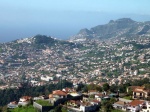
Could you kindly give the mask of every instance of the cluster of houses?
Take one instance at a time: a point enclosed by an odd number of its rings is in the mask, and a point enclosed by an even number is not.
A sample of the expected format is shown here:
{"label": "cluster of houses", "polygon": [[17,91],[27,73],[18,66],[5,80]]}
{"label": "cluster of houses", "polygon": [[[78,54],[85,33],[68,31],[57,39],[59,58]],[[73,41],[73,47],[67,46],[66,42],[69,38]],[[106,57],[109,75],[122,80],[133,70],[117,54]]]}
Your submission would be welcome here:
{"label": "cluster of houses", "polygon": [[15,108],[19,106],[17,105],[27,106],[25,105],[29,104],[29,101],[33,98],[29,96],[24,96],[20,98],[18,104],[17,101],[10,102],[7,106],[9,108]]}
{"label": "cluster of houses", "polygon": [[124,111],[133,112],[150,112],[150,102],[143,100],[135,100],[137,99],[133,100],[128,100],[120,98],[119,101],[114,103],[113,106],[115,108],[120,109]]}
{"label": "cluster of houses", "polygon": [[142,85],[142,87],[140,86],[131,86],[127,88],[127,94],[130,90],[132,94],[132,99],[134,100],[128,100],[121,98],[119,98],[119,101],[113,104],[114,107],[125,111],[134,112],[150,112],[150,101],[145,100],[149,98],[150,98],[150,88],[146,90],[145,89]]}
{"label": "cluster of houses", "polygon": [[[64,45],[58,44],[54,46],[48,47],[47,45],[46,49],[35,49],[32,45],[33,38],[25,38],[27,39],[22,39],[15,42],[7,43],[0,45],[2,51],[6,51],[0,53],[0,68],[0,78],[3,83],[0,87],[0,89],[13,88],[18,88],[21,81],[29,81],[32,86],[39,86],[48,84],[53,83],[57,83],[59,73],[62,77],[62,79],[68,80],[74,84],[80,83],[84,83],[88,84],[92,82],[95,84],[106,82],[110,84],[109,85],[126,83],[127,81],[137,79],[141,79],[141,77],[149,78],[149,67],[145,66],[139,66],[142,65],[147,65],[150,61],[149,57],[150,55],[150,48],[146,48],[134,51],[134,47],[131,43],[135,42],[141,45],[145,45],[149,44],[150,40],[149,38],[145,38],[129,39],[123,38],[122,40],[118,39],[111,41],[104,42],[96,40],[90,41],[86,43],[83,43],[83,50],[77,47],[73,48],[69,45]],[[18,45],[17,50],[13,47]],[[13,58],[17,55],[16,54],[20,57],[17,58]]]}
{"label": "cluster of houses", "polygon": [[[107,100],[105,101],[109,101],[112,97],[113,98],[116,100],[112,106],[117,109],[119,109],[123,111],[134,112],[150,112],[150,101],[144,100],[150,97],[150,90],[144,90],[144,87],[134,86],[130,86],[129,88],[128,86],[127,92],[129,92],[129,90],[132,90],[133,94],[132,96],[132,100],[129,100],[122,98],[119,97],[119,93],[112,93],[110,94],[106,92],[99,92],[95,90],[91,90],[86,93],[77,92],[73,89],[69,88],[65,88],[61,90],[56,90],[51,93],[48,97],[43,96],[37,97],[32,98],[33,100],[34,101],[33,106],[38,109],[42,111],[40,112],[44,112],[44,108],[42,108],[42,105],[38,104],[37,104],[36,100],[44,100],[49,101],[49,102],[52,106],[49,107],[51,108],[45,108],[48,109],[52,109],[59,105],[63,105],[65,107],[69,110],[72,110],[78,112],[93,112],[97,110],[99,110],[101,102]],[[31,99],[29,96],[24,96],[22,97],[21,97],[18,103],[16,101],[12,102],[11,101],[8,105],[7,104],[8,108],[15,108],[19,106],[17,105],[21,105],[24,106],[28,104]]]}

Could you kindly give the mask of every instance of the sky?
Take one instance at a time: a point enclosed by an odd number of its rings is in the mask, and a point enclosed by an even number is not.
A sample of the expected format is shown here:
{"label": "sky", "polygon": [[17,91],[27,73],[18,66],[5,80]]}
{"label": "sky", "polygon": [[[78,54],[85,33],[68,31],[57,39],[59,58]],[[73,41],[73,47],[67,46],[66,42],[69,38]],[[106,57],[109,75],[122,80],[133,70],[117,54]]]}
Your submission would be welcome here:
{"label": "sky", "polygon": [[8,42],[17,39],[25,38],[34,36],[38,34],[50,36],[60,39],[67,39],[71,36],[74,35],[79,32],[80,29],[86,28],[90,29],[92,27],[99,25],[108,23],[111,20],[115,20],[121,18],[130,18],[137,21],[150,21],[150,10],[149,3],[150,5],[150,0],[0,0],[0,43],[4,42]]}

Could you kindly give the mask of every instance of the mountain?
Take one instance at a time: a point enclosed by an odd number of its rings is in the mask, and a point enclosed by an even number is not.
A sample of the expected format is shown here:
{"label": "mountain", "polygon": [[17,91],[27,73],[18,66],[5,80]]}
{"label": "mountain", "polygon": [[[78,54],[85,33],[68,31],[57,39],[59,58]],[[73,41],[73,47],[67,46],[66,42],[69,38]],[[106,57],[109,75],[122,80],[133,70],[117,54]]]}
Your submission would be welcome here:
{"label": "mountain", "polygon": [[150,35],[150,22],[137,22],[129,18],[122,18],[117,20],[113,21],[115,20],[110,20],[108,24],[103,25],[99,25],[94,27],[90,29],[89,30],[85,28],[86,29],[81,29],[78,34],[70,38],[70,41],[83,41],[87,39],[97,38],[101,39],[105,39],[117,37],[126,37],[139,36],[143,35],[148,36]]}

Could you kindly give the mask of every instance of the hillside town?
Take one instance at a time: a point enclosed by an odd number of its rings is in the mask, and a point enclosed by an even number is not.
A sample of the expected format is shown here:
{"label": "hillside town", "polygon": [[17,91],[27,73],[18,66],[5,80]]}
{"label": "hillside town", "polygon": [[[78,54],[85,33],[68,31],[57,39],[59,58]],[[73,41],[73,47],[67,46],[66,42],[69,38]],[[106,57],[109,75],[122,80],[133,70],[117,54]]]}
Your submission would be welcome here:
{"label": "hillside town", "polygon": [[39,86],[47,84],[53,84],[58,83],[60,76],[64,80],[70,81],[75,85],[80,84],[78,83],[88,84],[92,83],[100,85],[102,83],[109,83],[109,85],[115,85],[127,83],[129,81],[137,79],[146,78],[150,78],[150,38],[146,37],[140,37],[138,38],[129,39],[127,38],[115,39],[111,39],[106,41],[94,40],[88,40],[85,42],[72,43],[68,42],[62,44],[58,42],[50,47],[45,45],[44,49],[35,47],[34,42],[34,38],[29,38],[13,41],[15,42],[5,43],[0,45],[0,89],[13,88],[18,88],[21,82],[29,81],[32,86]]}
{"label": "hillside town", "polygon": [[[79,111],[83,112],[105,110],[104,105],[105,101],[111,102],[111,106],[116,109],[123,111],[139,112],[148,112],[149,111],[150,104],[149,100],[150,96],[150,89],[148,85],[147,88],[144,84],[140,86],[134,86],[129,85],[125,87],[121,87],[125,90],[120,90],[115,88],[113,92],[110,90],[104,90],[103,86],[107,84],[111,87],[117,87],[128,84],[137,80],[145,79],[150,82],[150,38],[148,37],[125,38],[126,37],[105,40],[101,41],[98,39],[92,39],[72,41],[64,41],[49,37],[40,35],[31,38],[27,38],[14,41],[8,43],[4,43],[0,44],[0,90],[13,89],[18,89],[23,87],[22,83],[28,83],[28,87],[41,87],[46,85],[53,84],[57,85],[62,81],[66,81],[73,84],[73,88],[66,88],[58,90],[54,90],[47,96],[43,95],[39,96],[23,96],[18,100],[10,102],[7,106],[10,109],[18,108],[20,105],[24,106],[30,104],[36,109],[42,112],[47,112],[54,108],[60,106],[68,109],[71,111]],[[99,90],[95,89],[77,88],[81,85],[92,85],[90,84],[96,85]],[[49,102],[43,107],[40,103],[44,101]],[[126,96],[131,98],[125,98]]]}
{"label": "hillside town", "polygon": [[150,112],[150,0],[62,0],[0,0],[0,84],[0,112]]}

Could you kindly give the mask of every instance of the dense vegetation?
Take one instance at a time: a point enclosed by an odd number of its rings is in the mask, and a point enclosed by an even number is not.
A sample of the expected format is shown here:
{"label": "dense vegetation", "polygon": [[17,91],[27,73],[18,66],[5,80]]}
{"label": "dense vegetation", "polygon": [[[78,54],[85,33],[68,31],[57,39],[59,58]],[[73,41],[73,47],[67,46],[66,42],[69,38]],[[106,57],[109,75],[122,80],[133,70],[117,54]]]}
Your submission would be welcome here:
{"label": "dense vegetation", "polygon": [[7,104],[12,101],[16,101],[16,100],[18,101],[20,97],[25,96],[23,95],[33,96],[31,97],[42,95],[47,95],[49,94],[54,90],[60,89],[66,87],[72,87],[72,83],[66,81],[62,81],[62,85],[60,82],[56,85],[54,84],[45,85],[43,86],[33,87],[29,86],[29,84],[28,83],[24,83],[21,85],[23,86],[18,89],[10,89],[0,90],[0,105],[3,106]]}
{"label": "dense vegetation", "polygon": [[55,41],[53,38],[45,36],[46,35],[37,35],[33,38],[35,38],[35,42],[34,40],[35,44],[53,44]]}
{"label": "dense vegetation", "polygon": [[149,79],[147,78],[145,78],[141,80],[128,81],[126,84],[116,85],[111,85],[110,87],[108,83],[106,83],[101,87],[97,85],[93,84],[88,85],[80,84],[78,86],[77,91],[82,91],[87,92],[89,90],[96,90],[101,92],[104,91],[109,91],[114,93],[118,92],[118,90],[122,93],[126,93],[126,91],[127,87],[132,86],[141,86],[145,85],[146,89],[149,89],[150,87],[149,83]]}
{"label": "dense vegetation", "polygon": [[35,38],[34,43],[34,45],[36,48],[43,49],[45,48],[45,45],[50,46],[48,47],[55,45],[56,42],[58,42],[54,39],[50,37],[48,37],[44,35],[37,35],[33,38]]}

